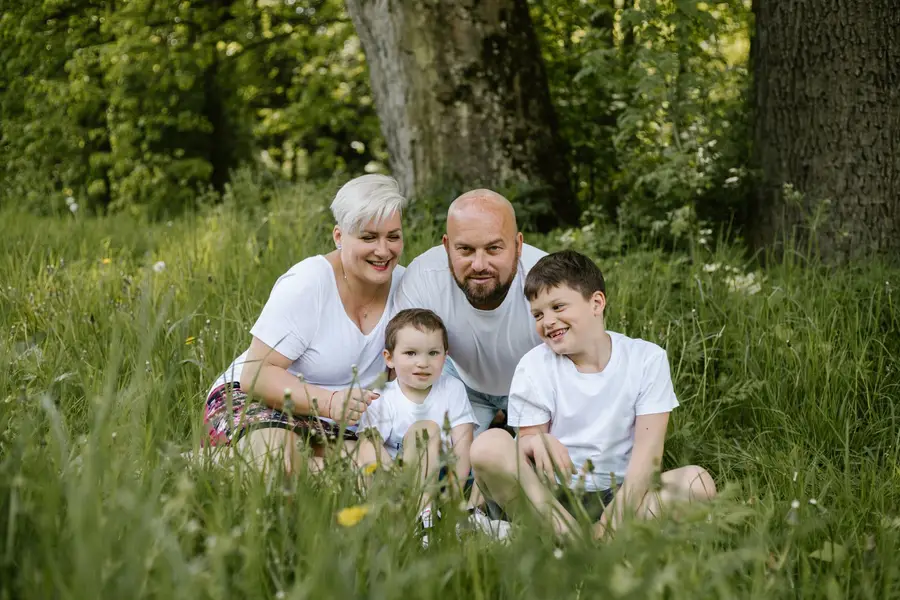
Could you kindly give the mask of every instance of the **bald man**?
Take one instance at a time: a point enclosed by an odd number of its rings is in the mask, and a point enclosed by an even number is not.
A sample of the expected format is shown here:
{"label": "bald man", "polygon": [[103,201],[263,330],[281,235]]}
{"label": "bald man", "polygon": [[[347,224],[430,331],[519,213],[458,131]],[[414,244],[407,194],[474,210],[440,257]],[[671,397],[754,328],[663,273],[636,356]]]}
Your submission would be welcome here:
{"label": "bald man", "polygon": [[506,410],[511,379],[521,357],[540,343],[523,289],[525,276],[534,264],[547,253],[523,243],[523,237],[517,226],[514,208],[506,198],[490,190],[478,189],[463,194],[451,204],[447,218],[447,229],[442,245],[432,248],[413,260],[406,270],[396,293],[394,312],[407,308],[426,308],[435,312],[444,322],[449,334],[449,356],[444,369],[465,384],[477,421],[476,436],[488,428],[499,410]]}

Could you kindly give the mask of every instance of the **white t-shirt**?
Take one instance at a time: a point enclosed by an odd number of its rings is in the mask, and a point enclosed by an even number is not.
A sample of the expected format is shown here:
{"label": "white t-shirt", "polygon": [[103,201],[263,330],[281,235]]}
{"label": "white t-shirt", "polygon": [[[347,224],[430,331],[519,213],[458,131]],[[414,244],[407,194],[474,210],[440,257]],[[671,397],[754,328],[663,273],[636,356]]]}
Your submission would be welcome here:
{"label": "white t-shirt", "polygon": [[[364,335],[346,313],[340,298],[333,268],[324,256],[316,255],[297,263],[277,280],[260,315],[250,331],[252,335],[293,361],[286,371],[296,376],[302,376],[307,383],[332,390],[348,388],[353,380],[353,366],[358,367],[358,383],[364,386],[371,384],[386,368],[383,358],[384,334],[387,323],[394,316],[393,302],[404,268],[398,265],[392,275],[391,288],[383,315],[378,323],[368,335]],[[238,381],[249,350],[239,356],[217,380],[209,392],[224,383]]]}
{"label": "white t-shirt", "polygon": [[504,301],[497,309],[488,311],[477,309],[471,305],[454,279],[448,263],[448,256],[443,245],[432,248],[413,260],[408,267],[399,287],[396,302],[398,310],[409,308],[426,308],[435,312],[443,321],[448,330],[450,356],[463,382],[476,391],[495,396],[506,396],[517,364],[524,354],[542,342],[535,328],[529,304],[524,294],[524,280],[529,270],[546,253],[524,243],[516,275]]}
{"label": "white t-shirt", "polygon": [[679,405],[674,391],[666,351],[656,344],[609,331],[613,349],[608,365],[599,373],[580,373],[569,358],[555,353],[544,343],[525,355],[517,367],[508,402],[508,423],[515,428],[550,423],[550,433],[567,448],[577,473],[569,484],[574,488],[588,458],[593,464],[593,475],[585,473],[585,489],[591,492],[611,488],[610,473],[614,473],[618,484],[624,479],[633,447],[635,418],[639,415],[669,412]]}
{"label": "white t-shirt", "polygon": [[444,430],[445,415],[452,428],[462,424],[476,422],[464,385],[460,380],[448,375],[442,375],[434,384],[422,404],[410,401],[403,393],[397,381],[387,383],[382,395],[371,404],[361,418],[358,427],[359,432],[369,429],[375,429],[380,433],[387,451],[393,459],[400,453],[404,436],[415,422],[426,420],[435,421],[441,428],[442,442],[449,448],[451,439]]}

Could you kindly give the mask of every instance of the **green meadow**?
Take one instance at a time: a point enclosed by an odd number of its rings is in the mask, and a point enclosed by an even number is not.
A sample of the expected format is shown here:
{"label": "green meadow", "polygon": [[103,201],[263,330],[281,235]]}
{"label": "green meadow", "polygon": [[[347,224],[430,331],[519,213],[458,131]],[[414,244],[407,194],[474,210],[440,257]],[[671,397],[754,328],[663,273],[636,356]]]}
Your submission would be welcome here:
{"label": "green meadow", "polygon": [[[666,347],[681,407],[673,413],[663,467],[700,463],[713,474],[721,495],[710,507],[683,507],[650,522],[631,522],[606,542],[577,541],[558,547],[538,520],[518,522],[507,544],[455,528],[461,517],[450,500],[426,550],[414,534],[415,498],[405,473],[386,474],[364,498],[347,463],[333,459],[324,473],[267,480],[233,460],[208,461],[195,451],[202,431],[202,403],[213,380],[249,342],[248,332],[278,275],[306,256],[332,248],[328,193],[298,187],[266,204],[232,201],[166,222],[147,222],[129,215],[41,217],[6,211],[0,245],[0,404],[0,598],[472,598],[885,598],[900,595],[900,309],[900,268],[876,261],[828,268],[815,259],[814,247],[792,248],[779,257],[750,256],[742,247],[707,235],[674,248],[634,242],[614,251],[594,241],[606,233],[591,229],[525,238],[548,251],[570,245],[591,251],[606,275],[609,291],[608,328]],[[440,240],[443,221],[423,208],[406,215],[404,263]]]}

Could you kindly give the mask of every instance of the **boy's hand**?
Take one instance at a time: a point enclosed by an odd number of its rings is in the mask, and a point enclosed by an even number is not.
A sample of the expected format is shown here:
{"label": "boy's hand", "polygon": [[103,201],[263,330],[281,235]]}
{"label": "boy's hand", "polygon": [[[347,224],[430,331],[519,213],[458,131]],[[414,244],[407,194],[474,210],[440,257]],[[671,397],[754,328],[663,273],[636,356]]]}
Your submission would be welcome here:
{"label": "boy's hand", "polygon": [[533,460],[535,468],[538,474],[544,474],[550,482],[556,483],[557,468],[563,477],[575,473],[574,468],[568,451],[558,439],[551,435],[543,433],[524,436],[525,445],[524,452]]}

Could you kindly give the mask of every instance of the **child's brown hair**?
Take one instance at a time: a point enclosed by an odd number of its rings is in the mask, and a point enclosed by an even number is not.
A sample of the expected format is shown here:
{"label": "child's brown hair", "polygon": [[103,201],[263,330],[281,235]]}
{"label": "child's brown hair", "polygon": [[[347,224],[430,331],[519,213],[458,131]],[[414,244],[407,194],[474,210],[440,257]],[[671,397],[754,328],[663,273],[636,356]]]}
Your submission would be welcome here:
{"label": "child's brown hair", "polygon": [[405,327],[410,326],[424,332],[441,331],[445,353],[449,346],[447,329],[440,317],[431,310],[418,308],[400,310],[391,320],[386,327],[385,336],[385,348],[389,353],[393,354],[397,341],[398,332]]}

